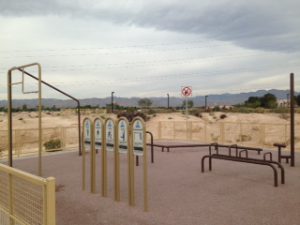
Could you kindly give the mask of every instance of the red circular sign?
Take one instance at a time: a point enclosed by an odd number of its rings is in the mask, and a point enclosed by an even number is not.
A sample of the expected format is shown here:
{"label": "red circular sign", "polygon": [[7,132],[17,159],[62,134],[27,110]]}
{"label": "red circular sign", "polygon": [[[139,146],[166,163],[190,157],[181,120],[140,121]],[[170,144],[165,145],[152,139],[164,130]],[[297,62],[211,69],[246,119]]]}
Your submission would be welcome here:
{"label": "red circular sign", "polygon": [[192,94],[192,88],[188,86],[187,87],[183,87],[181,91],[182,95],[186,97],[193,95]]}

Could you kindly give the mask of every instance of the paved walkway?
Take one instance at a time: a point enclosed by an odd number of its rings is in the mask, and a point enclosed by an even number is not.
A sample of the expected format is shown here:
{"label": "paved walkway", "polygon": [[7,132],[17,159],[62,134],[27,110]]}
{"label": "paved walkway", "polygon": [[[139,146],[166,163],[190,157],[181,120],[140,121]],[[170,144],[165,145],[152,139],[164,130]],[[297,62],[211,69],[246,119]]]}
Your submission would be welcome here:
{"label": "paved walkway", "polygon": [[[91,194],[87,191],[83,192],[81,188],[81,159],[76,152],[72,152],[44,157],[44,177],[52,176],[56,177],[58,186],[57,199],[57,225],[64,225],[300,225],[300,164],[298,159],[295,169],[285,165],[286,173],[286,184],[275,188],[273,184],[273,175],[271,169],[264,166],[244,164],[226,161],[213,161],[213,172],[201,173],[200,158],[209,151],[205,148],[199,149],[176,149],[169,153],[163,153],[159,150],[155,150],[155,164],[149,164],[149,180],[150,212],[144,214],[142,204],[142,166],[136,168],[137,202],[137,207],[129,207],[127,203],[127,167],[125,155],[121,157],[121,174],[122,178],[121,185],[121,196],[122,200],[119,204],[113,200],[113,156],[109,154],[109,197],[104,198],[97,194]],[[29,172],[35,172],[37,167],[37,158],[15,160],[16,167]],[[98,183],[98,193],[101,182],[100,154],[98,154],[97,162],[99,166],[97,170]]]}

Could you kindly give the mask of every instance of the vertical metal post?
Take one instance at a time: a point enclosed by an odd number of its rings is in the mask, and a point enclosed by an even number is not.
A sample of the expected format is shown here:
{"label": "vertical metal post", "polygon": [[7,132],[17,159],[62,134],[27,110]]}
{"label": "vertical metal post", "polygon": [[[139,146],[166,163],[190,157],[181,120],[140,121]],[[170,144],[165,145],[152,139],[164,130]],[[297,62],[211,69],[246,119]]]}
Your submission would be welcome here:
{"label": "vertical metal post", "polygon": [[114,138],[114,156],[115,160],[114,160],[115,165],[114,169],[115,175],[115,201],[120,201],[120,161],[119,144],[119,120],[116,125],[115,123],[114,130],[115,128],[114,133],[115,137]]}
{"label": "vertical metal post", "polygon": [[131,161],[132,147],[131,141],[132,143],[131,133],[131,129],[129,125],[129,123],[127,123],[128,141],[128,150],[127,154],[128,166],[128,201],[129,205],[132,205],[132,181],[132,171],[131,166],[132,168]]}
{"label": "vertical metal post", "polygon": [[205,99],[205,111],[207,111],[207,100],[208,96],[206,94]]}
{"label": "vertical metal post", "polygon": [[167,106],[168,110],[170,106],[169,103],[169,93],[167,93]]}
{"label": "vertical metal post", "polygon": [[55,198],[56,200],[55,193],[55,178],[51,177],[50,177],[45,180],[47,180],[46,187],[46,202],[47,208],[46,206],[47,223],[45,224],[50,225],[55,225],[56,223],[56,207]]}
{"label": "vertical metal post", "polygon": [[294,105],[295,107],[294,90],[294,75],[292,72],[290,75],[290,130],[291,128],[290,132],[291,138],[290,136],[291,142],[291,164],[290,164],[293,168],[295,165],[295,112]]}
{"label": "vertical metal post", "polygon": [[13,71],[9,70],[7,76],[7,80],[8,98],[8,106],[7,110],[8,122],[8,140],[9,162],[9,166],[13,167],[13,154],[12,150],[13,146],[12,121],[12,85],[11,74],[12,72]]}
{"label": "vertical metal post", "polygon": [[79,155],[82,155],[82,145],[81,130],[81,114],[80,107],[80,103],[78,100],[77,104],[77,108],[78,124],[78,139],[79,151]]}
{"label": "vertical metal post", "polygon": [[91,184],[90,189],[91,187],[91,193],[96,193],[96,157],[95,140],[95,128],[94,123],[91,119],[91,126],[90,131],[91,129],[91,133],[90,154],[91,152],[90,157],[91,163],[90,161],[90,166],[91,172],[90,170],[91,181],[90,179]]}
{"label": "vertical metal post", "polygon": [[114,110],[114,102],[113,104],[114,100],[114,93],[116,92],[111,92],[111,111],[113,114]]}
{"label": "vertical metal post", "polygon": [[130,160],[130,187],[131,185],[130,194],[130,204],[131,206],[135,206],[135,175],[134,160],[135,162],[133,150],[134,146],[133,139],[133,129],[132,124],[131,122],[130,129],[130,146],[129,150]]}
{"label": "vertical metal post", "polygon": [[38,95],[39,101],[38,99],[39,105],[38,107],[39,113],[38,112],[39,118],[39,122],[38,120],[39,126],[38,124],[39,132],[39,159],[38,172],[39,176],[42,176],[42,137],[43,139],[42,134],[42,81],[41,75],[42,71],[41,72],[41,67],[38,63]]}
{"label": "vertical metal post", "polygon": [[143,157],[144,175],[143,173],[144,189],[144,211],[147,212],[148,210],[148,169],[147,154],[146,137],[146,125],[143,120],[143,146],[144,152]]}
{"label": "vertical metal post", "polygon": [[147,131],[145,132],[150,135],[151,150],[151,163],[154,163],[154,148],[153,143],[154,145],[153,141],[154,143],[153,138],[153,134],[151,132]]}
{"label": "vertical metal post", "polygon": [[102,195],[103,197],[107,197],[107,163],[106,146],[106,122],[105,120],[103,127],[102,138],[103,142],[102,147]]}
{"label": "vertical metal post", "polygon": [[85,160],[86,155],[85,140],[85,132],[86,134],[85,129],[86,129],[85,125],[85,121],[89,119],[88,118],[84,118],[83,123],[82,136],[82,140],[83,140],[81,144],[82,144],[82,190],[84,191],[86,188],[86,158]]}
{"label": "vertical metal post", "polygon": [[185,111],[186,109],[185,115],[186,113],[186,118],[188,118],[188,103],[187,99],[189,98],[185,97],[185,109],[186,107]]}

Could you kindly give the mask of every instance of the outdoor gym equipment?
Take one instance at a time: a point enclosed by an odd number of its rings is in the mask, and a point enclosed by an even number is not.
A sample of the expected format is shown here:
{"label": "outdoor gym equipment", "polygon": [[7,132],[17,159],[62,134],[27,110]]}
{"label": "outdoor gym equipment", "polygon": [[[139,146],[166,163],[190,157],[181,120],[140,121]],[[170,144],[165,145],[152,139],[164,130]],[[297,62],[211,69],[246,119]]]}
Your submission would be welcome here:
{"label": "outdoor gym equipment", "polygon": [[170,152],[170,149],[175,148],[186,148],[203,147],[208,147],[211,145],[209,144],[172,144],[158,143],[155,143],[151,144],[147,144],[155,147],[160,147],[162,152],[164,152],[165,147],[167,150],[167,152]]}
{"label": "outdoor gym equipment", "polygon": [[93,121],[89,118],[84,118],[83,122],[82,143],[82,189],[86,190],[86,151],[90,150],[90,159],[91,163],[90,170],[91,193],[96,193],[96,150],[102,150],[101,161],[102,166],[101,183],[102,190],[101,191],[103,198],[108,196],[108,186],[107,179],[108,181],[107,166],[107,152],[111,152],[114,153],[114,197],[115,201],[120,201],[121,198],[120,193],[120,154],[127,154],[128,170],[128,195],[129,205],[134,206],[135,204],[135,189],[134,166],[134,155],[143,157],[143,164],[144,168],[143,171],[144,207],[144,211],[148,211],[147,164],[146,141],[145,123],[142,118],[136,117],[130,124],[126,118],[122,117],[116,121],[111,118],[108,118],[104,121],[99,118],[94,119]]}
{"label": "outdoor gym equipment", "polygon": [[211,147],[213,147],[214,146],[216,151],[218,152],[218,151],[220,147],[227,148],[228,148],[229,156],[233,155],[232,154],[232,149],[235,149],[236,155],[238,154],[238,150],[239,150],[256,151],[258,154],[259,156],[263,150],[262,148],[251,147],[241,146],[240,146],[236,144],[230,145],[226,145],[215,143],[211,143],[209,147],[210,147],[210,151],[211,151]]}
{"label": "outdoor gym equipment", "polygon": [[[38,121],[39,135],[38,133],[39,141],[39,148],[38,146],[39,152],[38,173],[38,175],[42,176],[42,161],[41,157],[42,153],[42,88],[41,83],[42,85],[41,75],[42,77],[41,65],[38,63],[31,63],[33,64],[29,64],[17,67],[14,67],[8,70],[7,77],[8,102],[8,140],[9,162],[9,166],[13,167],[13,136],[12,131],[13,133],[12,122],[12,86],[17,85],[22,85],[22,90],[23,94],[36,93],[38,93],[38,115],[39,119]],[[26,92],[24,86],[24,74],[28,75],[27,74],[27,72],[23,69],[30,67],[34,67],[37,66],[38,70],[38,90],[36,91]],[[17,70],[22,72],[22,80],[23,81],[19,82],[12,83],[12,72]]]}
{"label": "outdoor gym equipment", "polygon": [[[232,156],[230,148],[228,148],[228,155],[222,154],[219,153],[219,149],[215,149],[216,153],[212,155],[212,150],[210,147],[209,151],[209,155],[206,155],[202,157],[201,162],[201,168],[202,174],[205,170],[205,159],[209,158],[209,171],[213,170],[212,169],[212,159],[216,159],[223,160],[239,162],[268,166],[272,168],[274,175],[274,186],[277,187],[278,185],[278,172],[276,168],[276,166],[280,169],[281,175],[281,184],[285,184],[285,172],[283,166],[279,163],[275,161],[272,160],[272,154],[273,153],[269,152],[264,153],[263,158],[264,159],[250,158],[249,157],[248,153],[249,149],[244,149],[240,151],[239,152],[237,147],[236,150],[236,154]],[[243,158],[242,154],[245,153],[244,157]],[[269,156],[269,160],[267,160],[267,156]],[[214,146],[216,145],[211,145]]]}
{"label": "outdoor gym equipment", "polygon": [[290,99],[290,154],[288,155],[282,155],[281,149],[286,147],[286,144],[279,143],[275,143],[274,146],[278,148],[278,161],[281,162],[281,159],[285,159],[288,164],[290,159],[290,166],[293,167],[295,166],[295,100],[294,95],[295,97],[294,84],[294,75],[292,72],[290,75],[290,95],[289,93]]}
{"label": "outdoor gym equipment", "polygon": [[[42,71],[40,63],[31,63],[33,64],[21,65],[23,66],[14,67],[8,70],[7,77],[8,104],[8,141],[9,161],[9,165],[13,168],[13,156],[12,149],[13,151],[12,119],[12,86],[17,85],[22,85],[22,90],[23,94],[27,94],[38,93],[38,114],[39,122],[38,120],[39,138],[39,154],[38,173],[41,177],[42,173],[42,157],[41,159],[42,153],[42,84],[43,84],[60,93],[74,100],[77,104],[78,126],[78,136],[79,152],[81,155],[81,138],[80,115],[80,104],[79,100],[70,95],[54,86],[42,80]],[[38,81],[38,91],[25,91],[25,82],[24,75],[25,75],[33,79]],[[22,72],[22,81],[18,82],[12,83],[12,77],[13,71],[18,71]],[[38,67],[38,77],[35,76],[25,70],[25,69],[31,67]]]}
{"label": "outdoor gym equipment", "polygon": [[[155,147],[154,143],[154,139],[153,135],[150,131],[146,131],[146,134],[149,134],[150,138],[150,143],[145,144],[148,146],[151,146],[151,163],[154,163],[154,145]],[[139,166],[139,156],[136,156],[136,166]]]}

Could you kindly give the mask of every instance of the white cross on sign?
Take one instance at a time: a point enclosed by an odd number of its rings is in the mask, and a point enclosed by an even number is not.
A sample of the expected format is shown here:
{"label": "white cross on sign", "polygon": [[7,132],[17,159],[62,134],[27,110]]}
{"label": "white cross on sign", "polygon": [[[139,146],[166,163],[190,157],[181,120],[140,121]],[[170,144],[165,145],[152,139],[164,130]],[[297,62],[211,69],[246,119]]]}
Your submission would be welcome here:
{"label": "white cross on sign", "polygon": [[190,86],[184,86],[186,87],[182,87],[181,92],[182,96],[187,97],[193,96],[192,95],[192,87]]}

